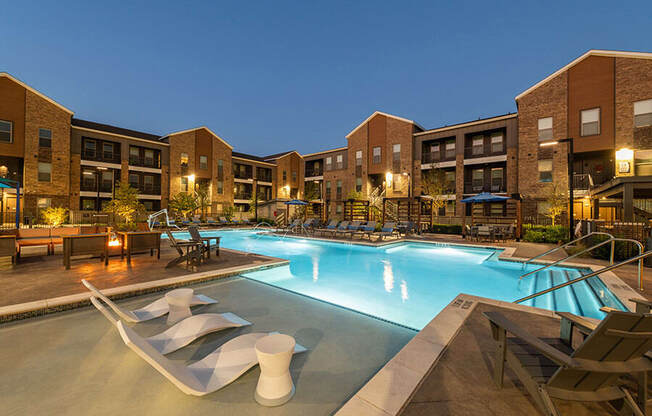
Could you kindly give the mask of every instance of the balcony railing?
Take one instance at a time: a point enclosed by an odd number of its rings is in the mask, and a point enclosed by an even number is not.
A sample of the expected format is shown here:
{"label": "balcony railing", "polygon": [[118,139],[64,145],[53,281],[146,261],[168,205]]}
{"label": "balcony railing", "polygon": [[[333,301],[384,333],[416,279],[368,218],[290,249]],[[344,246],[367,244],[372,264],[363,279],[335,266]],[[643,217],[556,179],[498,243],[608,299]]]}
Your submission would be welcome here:
{"label": "balcony railing", "polygon": [[494,193],[502,193],[506,192],[506,184],[503,182],[497,183],[499,182],[470,181],[465,183],[464,192],[468,194],[473,193],[489,192]]}
{"label": "balcony railing", "polygon": [[[98,188],[96,183],[86,182],[82,181],[80,185],[80,189],[81,191],[90,192],[98,192]],[[111,183],[102,183],[99,188],[99,192],[105,193],[109,193],[113,192],[114,188]]]}
{"label": "balcony railing", "polygon": [[133,156],[129,156],[129,164],[133,166],[147,167],[159,169],[161,167],[159,159],[151,158]]}
{"label": "balcony railing", "polygon": [[239,179],[253,179],[253,177],[252,172],[245,172],[243,173],[239,171],[235,171],[234,174],[234,178]]}
{"label": "balcony railing", "polygon": [[305,173],[305,177],[323,176],[323,169],[319,168],[320,169],[307,169]]}
{"label": "balcony railing", "polygon": [[243,200],[250,200],[252,197],[252,193],[234,193],[234,199]]}
{"label": "balcony railing", "polygon": [[262,175],[264,176],[259,176],[257,177],[257,181],[268,182],[272,182],[272,176],[270,175]]}
{"label": "balcony railing", "polygon": [[422,163],[435,163],[447,161],[455,161],[456,157],[454,149],[449,151],[445,151],[443,154],[440,152],[434,152],[422,153]]}
{"label": "balcony railing", "polygon": [[121,157],[120,153],[111,153],[98,151],[94,151],[82,150],[81,155],[81,160],[86,160],[102,162],[108,163],[119,164],[121,163]]}
{"label": "balcony railing", "polygon": [[485,157],[492,156],[496,156],[506,154],[506,151],[503,144],[494,148],[492,145],[474,146],[465,147],[464,157],[467,158]]}
{"label": "balcony railing", "polygon": [[590,174],[573,174],[573,185],[574,189],[579,190],[590,190],[594,185],[593,180]]}

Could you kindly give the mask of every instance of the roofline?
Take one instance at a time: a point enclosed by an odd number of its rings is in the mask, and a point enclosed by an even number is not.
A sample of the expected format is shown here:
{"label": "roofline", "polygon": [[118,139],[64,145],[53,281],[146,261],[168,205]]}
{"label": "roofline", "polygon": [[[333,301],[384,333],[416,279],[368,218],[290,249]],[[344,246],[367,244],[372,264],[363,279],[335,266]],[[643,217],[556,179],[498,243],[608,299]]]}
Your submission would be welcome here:
{"label": "roofline", "polygon": [[262,164],[273,166],[277,166],[278,165],[268,162],[254,159],[244,158],[246,157],[234,156],[232,154],[232,159],[244,160],[245,161]]}
{"label": "roofline", "polygon": [[5,77],[9,79],[23,87],[54,105],[58,107],[68,113],[72,115],[75,113],[71,110],[58,103],[49,97],[43,94],[21,81],[14,77],[8,73],[4,72],[0,72],[0,77]]}
{"label": "roofline", "polygon": [[652,53],[638,52],[603,50],[593,50],[593,48],[550,75],[524,91],[515,97],[516,101],[569,69],[590,56],[618,57],[627,58],[652,59]]}
{"label": "roofline", "polygon": [[455,129],[476,125],[493,122],[514,118],[518,117],[518,113],[512,113],[478,120],[469,122],[465,122],[448,126],[433,129],[421,132],[414,133],[413,136],[417,136]]}
{"label": "roofline", "polygon": [[377,115],[382,115],[388,117],[415,125],[422,130],[426,130],[422,126],[412,120],[407,119],[397,116],[382,112],[376,111],[366,119],[345,136],[347,139],[359,129]]}
{"label": "roofline", "polygon": [[71,129],[75,129],[88,131],[97,133],[106,134],[119,137],[126,138],[126,139],[140,141],[154,145],[170,146],[170,144],[162,141],[159,138],[159,141],[151,140],[130,136],[112,132],[103,130],[92,129],[90,128],[73,125],[71,125]]}
{"label": "roofline", "polygon": [[200,126],[198,127],[192,128],[167,134],[163,136],[162,136],[160,140],[162,140],[171,136],[177,135],[193,131],[204,129],[217,138],[224,144],[232,150],[233,150],[233,146],[231,145],[207,127],[205,126]]}
{"label": "roofline", "polygon": [[292,150],[275,157],[271,158],[267,158],[263,160],[277,160],[290,154],[295,153],[300,157],[302,157],[302,155],[295,150]]}
{"label": "roofline", "polygon": [[344,147],[335,148],[333,149],[316,152],[308,154],[301,155],[303,158],[317,155],[322,154],[338,151],[344,150],[348,149],[348,146],[344,146]]}

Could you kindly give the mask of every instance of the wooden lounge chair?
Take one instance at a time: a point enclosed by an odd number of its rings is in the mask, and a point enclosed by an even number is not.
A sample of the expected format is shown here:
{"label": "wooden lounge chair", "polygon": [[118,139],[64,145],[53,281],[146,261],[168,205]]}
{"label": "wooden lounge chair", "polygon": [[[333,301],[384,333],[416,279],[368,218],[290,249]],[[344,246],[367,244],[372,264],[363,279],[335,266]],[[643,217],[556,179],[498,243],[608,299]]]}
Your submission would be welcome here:
{"label": "wooden lounge chair", "polygon": [[[107,305],[122,319],[128,322],[135,323],[141,322],[161,317],[169,312],[169,308],[167,300],[163,297],[141,308],[131,311],[125,310],[121,308],[111,300],[92,284],[83,278],[82,283],[89,289],[94,296],[100,299]],[[204,295],[194,295],[190,303],[190,306],[204,305],[217,303],[218,301]]]}
{"label": "wooden lounge chair", "polygon": [[[210,333],[217,332],[226,329],[251,325],[251,323],[243,319],[232,313],[225,313],[221,314],[213,313],[206,313],[188,317],[177,323],[162,333],[144,339],[153,348],[161,354],[168,354],[177,350]],[[115,317],[102,303],[98,298],[91,296],[90,301],[116,328],[120,319]]]}
{"label": "wooden lounge chair", "polygon": [[[646,380],[645,373],[652,369],[652,361],[643,356],[652,346],[652,315],[616,311],[610,313],[595,329],[578,348],[573,351],[569,346],[564,352],[559,347],[561,343],[556,347],[532,335],[506,318],[499,312],[483,312],[484,316],[490,321],[493,337],[497,344],[494,380],[498,388],[502,387],[505,363],[506,361],[519,378],[542,414],[548,416],[560,415],[551,399],[592,402],[623,400],[625,405],[636,415],[642,416],[646,413],[637,404],[628,391],[620,387],[618,377],[629,374],[639,375],[641,380]],[[647,384],[642,389],[647,390]]]}
{"label": "wooden lounge chair", "polygon": [[374,234],[377,235],[379,240],[383,240],[385,236],[386,237],[391,237],[398,233],[397,232],[395,228],[396,228],[396,224],[393,222],[388,222],[383,225],[380,232]]}
{"label": "wooden lounge chair", "polygon": [[369,221],[365,225],[360,227],[355,233],[356,236],[360,234],[360,237],[364,237],[366,235],[371,241],[371,235],[373,235],[375,231],[376,225],[376,221]]}
{"label": "wooden lounge chair", "polygon": [[[177,240],[169,229],[166,229],[165,232],[168,238],[170,245],[175,248],[179,256],[169,261],[165,267],[168,268],[172,267],[185,261],[188,263],[192,261],[197,263],[201,263],[204,243],[200,242],[184,240]],[[184,253],[183,248],[187,249],[185,255]]]}
{"label": "wooden lounge chair", "polygon": [[215,241],[216,253],[219,257],[219,251],[220,237],[218,236],[203,237],[200,233],[197,226],[189,226],[188,229],[190,236],[190,242],[201,243],[202,256],[203,258],[203,254],[207,254],[210,259],[211,241]]}
{"label": "wooden lounge chair", "polygon": [[[190,395],[201,396],[211,393],[228,385],[258,363],[255,345],[258,340],[273,333],[251,333],[239,336],[230,340],[202,359],[186,366],[170,360],[165,357],[153,348],[149,343],[120,321],[117,326],[124,343],[183,392]],[[296,344],[293,353],[299,353],[307,350],[303,346]]]}

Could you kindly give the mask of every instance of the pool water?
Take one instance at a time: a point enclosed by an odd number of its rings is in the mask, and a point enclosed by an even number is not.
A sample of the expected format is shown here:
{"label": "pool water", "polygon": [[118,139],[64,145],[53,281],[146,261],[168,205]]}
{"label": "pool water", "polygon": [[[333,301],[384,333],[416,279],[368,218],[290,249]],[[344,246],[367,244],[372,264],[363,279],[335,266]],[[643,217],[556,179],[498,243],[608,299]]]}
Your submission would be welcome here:
{"label": "pool water", "polygon": [[[552,268],[520,280],[523,273],[522,264],[498,260],[499,250],[453,245],[403,242],[377,247],[276,236],[247,230],[222,230],[218,231],[202,231],[202,235],[221,236],[221,247],[287,259],[290,265],[248,273],[245,277],[306,295],[415,329],[421,329],[460,293],[464,293],[506,301],[512,301],[584,274],[589,271],[566,268]],[[623,310],[622,305],[599,278],[591,278],[528,301],[523,304],[560,311],[567,311],[586,316],[600,318],[605,315],[598,309],[606,305]],[[180,238],[188,238],[187,233],[174,233]],[[542,266],[531,265],[525,270],[532,270]]]}

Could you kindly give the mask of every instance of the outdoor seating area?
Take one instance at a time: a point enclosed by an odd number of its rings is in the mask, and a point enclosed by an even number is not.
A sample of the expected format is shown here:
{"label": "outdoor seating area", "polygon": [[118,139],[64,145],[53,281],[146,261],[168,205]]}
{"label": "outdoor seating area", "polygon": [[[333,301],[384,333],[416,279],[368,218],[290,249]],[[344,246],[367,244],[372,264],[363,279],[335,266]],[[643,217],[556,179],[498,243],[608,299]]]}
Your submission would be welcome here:
{"label": "outdoor seating area", "polygon": [[284,235],[291,234],[319,237],[321,238],[326,237],[336,239],[346,239],[351,240],[355,239],[373,241],[382,241],[386,238],[398,238],[401,234],[405,235],[414,231],[410,224],[404,224],[401,229],[393,222],[389,222],[380,226],[376,221],[346,221],[332,220],[320,226],[318,219],[310,219],[303,221],[300,219],[295,219],[290,224],[281,228],[276,232]]}
{"label": "outdoor seating area", "polygon": [[512,224],[508,225],[496,224],[485,225],[477,224],[472,226],[466,224],[466,234],[469,240],[474,241],[488,241],[490,242],[510,240],[516,238],[515,231],[515,226]]}

